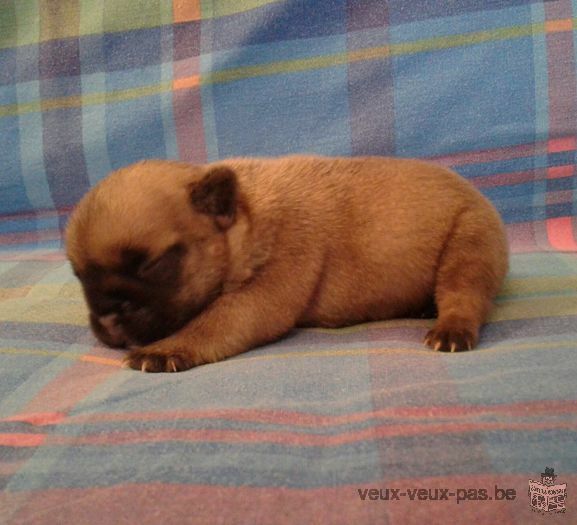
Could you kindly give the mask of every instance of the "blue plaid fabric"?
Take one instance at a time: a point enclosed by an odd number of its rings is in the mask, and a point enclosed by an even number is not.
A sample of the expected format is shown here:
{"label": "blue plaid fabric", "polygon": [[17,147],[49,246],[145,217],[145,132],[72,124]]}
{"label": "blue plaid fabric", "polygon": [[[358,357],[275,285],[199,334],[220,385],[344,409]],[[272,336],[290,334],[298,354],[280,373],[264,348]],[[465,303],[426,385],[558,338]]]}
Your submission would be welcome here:
{"label": "blue plaid fabric", "polygon": [[[577,213],[575,161],[577,116],[576,34],[577,0],[384,0],[172,0],[0,0],[0,523],[132,523],[532,523],[536,513],[565,509],[564,523],[577,522],[577,504],[571,499],[531,508],[527,484],[550,466],[570,493],[577,485]],[[122,353],[99,345],[89,331],[82,293],[63,255],[62,233],[70,210],[88,189],[112,170],[144,158],[175,158],[198,163],[234,156],[269,156],[299,152],[333,155],[393,155],[425,158],[455,168],[493,201],[506,221],[513,256],[510,274],[476,351],[455,355],[434,354],[421,345],[429,320],[395,320],[338,330],[300,329],[281,341],[217,364],[178,374],[147,375],[120,368]]]}

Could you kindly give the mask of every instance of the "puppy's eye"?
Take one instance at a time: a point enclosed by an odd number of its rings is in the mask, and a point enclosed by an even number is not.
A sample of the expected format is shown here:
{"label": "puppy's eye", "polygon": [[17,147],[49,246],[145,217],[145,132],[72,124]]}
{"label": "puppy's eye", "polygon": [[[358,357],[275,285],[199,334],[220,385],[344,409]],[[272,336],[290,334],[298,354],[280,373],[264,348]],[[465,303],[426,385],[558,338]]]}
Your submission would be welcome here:
{"label": "puppy's eye", "polygon": [[180,244],[175,244],[167,250],[159,257],[151,261],[145,263],[140,266],[137,273],[138,277],[147,281],[164,283],[169,282],[175,278],[179,270],[181,260],[185,252],[185,247]]}
{"label": "puppy's eye", "polygon": [[126,314],[130,314],[136,312],[139,308],[135,303],[129,300],[124,300],[120,305],[120,309],[121,313]]}
{"label": "puppy's eye", "polygon": [[123,314],[128,312],[131,307],[129,305],[130,301],[125,297],[109,293],[103,294],[94,293],[96,294],[89,295],[93,310],[100,316],[111,314]]}

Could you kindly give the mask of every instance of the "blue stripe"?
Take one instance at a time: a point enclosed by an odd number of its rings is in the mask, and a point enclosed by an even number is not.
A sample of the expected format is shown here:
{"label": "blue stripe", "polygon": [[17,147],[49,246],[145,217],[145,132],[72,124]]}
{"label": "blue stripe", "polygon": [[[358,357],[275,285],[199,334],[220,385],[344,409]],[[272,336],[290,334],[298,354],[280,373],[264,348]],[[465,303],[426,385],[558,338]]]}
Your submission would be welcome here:
{"label": "blue stripe", "polygon": [[[13,476],[6,489],[12,491],[109,486],[125,483],[148,483],[155,482],[228,486],[279,487],[308,488],[400,480],[414,478],[476,474],[487,466],[482,458],[466,463],[461,458],[486,454],[488,441],[498,446],[492,448],[492,460],[498,464],[501,472],[538,471],[543,463],[548,464],[552,448],[556,451],[555,461],[562,462],[565,475],[577,471],[577,434],[573,430],[553,429],[522,432],[507,430],[476,431],[471,433],[388,437],[380,441],[361,442],[334,447],[323,447],[320,454],[318,447],[293,447],[266,443],[258,444],[241,444],[182,442],[139,443],[121,446],[79,446],[43,447]],[[452,453],[431,454],[432,450]],[[521,453],[530,449],[535,454],[529,454]],[[350,497],[358,497],[355,491]]]}
{"label": "blue stripe", "polygon": [[[0,214],[11,214],[31,209],[31,204],[27,197],[26,190],[22,176],[22,169],[20,155],[20,146],[21,134],[18,117],[7,117],[0,120],[0,137],[2,137],[2,143],[0,147]],[[15,88],[11,87],[14,99],[16,98]]]}
{"label": "blue stripe", "polygon": [[9,220],[0,219],[0,234],[32,232],[43,230],[51,230],[57,228],[59,223],[57,216],[39,216],[37,217],[20,217]]}
{"label": "blue stripe", "polygon": [[[52,198],[42,157],[39,157],[39,152],[43,151],[43,142],[42,113],[26,113],[19,116],[19,125],[21,130],[20,153],[22,175],[31,208],[37,210],[49,210],[54,208],[54,202]],[[41,100],[39,81],[17,84],[18,102],[23,104],[28,102]],[[24,209],[21,211],[30,211],[30,209]]]}

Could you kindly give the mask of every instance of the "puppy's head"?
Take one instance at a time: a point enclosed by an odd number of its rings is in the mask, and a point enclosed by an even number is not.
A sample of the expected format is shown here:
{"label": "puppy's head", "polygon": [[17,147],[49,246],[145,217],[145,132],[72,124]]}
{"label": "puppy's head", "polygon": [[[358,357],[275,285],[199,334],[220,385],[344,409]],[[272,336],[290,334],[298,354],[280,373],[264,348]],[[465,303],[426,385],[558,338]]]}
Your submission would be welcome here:
{"label": "puppy's head", "polygon": [[219,295],[226,275],[229,262],[227,235],[240,213],[240,199],[235,172],[226,167],[196,167],[182,163],[163,161],[145,161],[114,172],[85,195],[72,214],[66,232],[67,254],[75,273],[81,282],[90,313],[90,322],[95,335],[107,345],[116,347],[139,346],[166,337],[180,328]]}

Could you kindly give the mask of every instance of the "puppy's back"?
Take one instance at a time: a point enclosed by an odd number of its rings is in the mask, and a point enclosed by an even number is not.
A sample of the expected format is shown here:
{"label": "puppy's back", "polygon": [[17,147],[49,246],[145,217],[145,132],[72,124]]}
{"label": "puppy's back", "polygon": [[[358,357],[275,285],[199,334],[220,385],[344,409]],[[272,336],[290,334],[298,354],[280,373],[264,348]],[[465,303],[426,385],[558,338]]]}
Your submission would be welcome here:
{"label": "puppy's back", "polygon": [[460,226],[471,239],[471,247],[495,272],[489,278],[497,289],[507,271],[507,251],[504,229],[497,211],[470,183],[448,169],[432,164],[414,160],[372,157],[354,158],[287,157],[279,159],[250,160],[240,159],[228,161],[239,175],[241,186],[251,197],[247,200],[258,209],[254,215],[258,222],[269,214],[270,221],[262,229],[276,227],[286,229],[283,242],[294,243],[294,249],[313,246],[309,257],[324,257],[324,266],[316,297],[300,324],[338,325],[367,320],[410,315],[424,308],[433,297],[440,261],[453,232]]}

